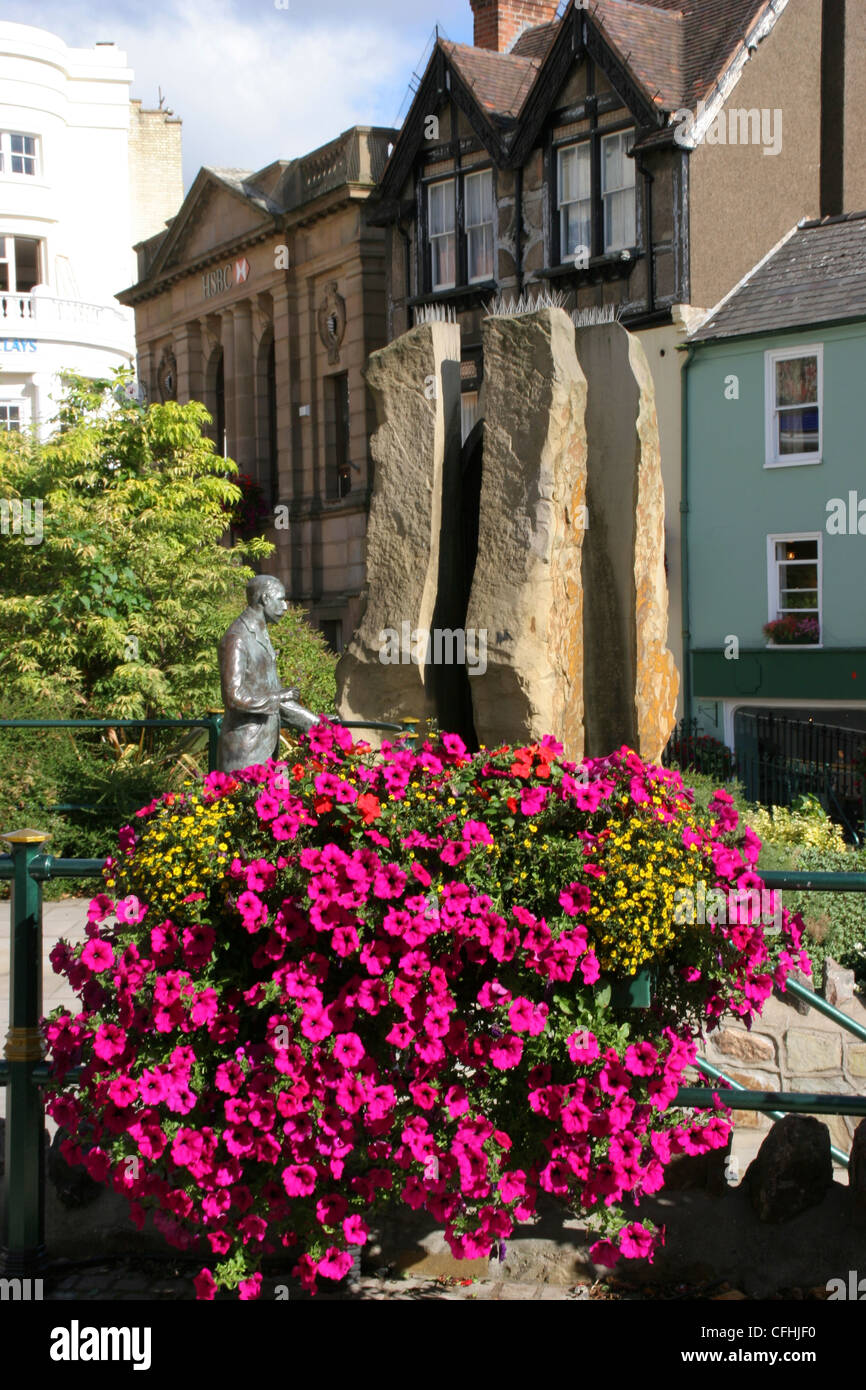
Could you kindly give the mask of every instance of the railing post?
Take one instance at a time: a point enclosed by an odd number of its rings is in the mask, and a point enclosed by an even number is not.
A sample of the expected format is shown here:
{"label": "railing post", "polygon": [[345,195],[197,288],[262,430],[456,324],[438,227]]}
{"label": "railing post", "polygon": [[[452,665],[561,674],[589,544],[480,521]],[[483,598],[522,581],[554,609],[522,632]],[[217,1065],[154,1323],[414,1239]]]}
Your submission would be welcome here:
{"label": "railing post", "polygon": [[211,772],[217,769],[218,747],[222,721],[222,711],[209,711],[206,717],[208,740],[208,771]]}
{"label": "railing post", "polygon": [[31,877],[30,867],[50,836],[38,830],[26,829],[0,836],[10,847],[13,863],[10,927],[10,1009],[5,1051],[7,1063],[4,1203],[0,1227],[5,1274],[14,1277],[37,1274],[45,1254],[44,1151],[44,1116],[42,1095],[32,1073],[43,1058],[42,1037],[39,1024],[42,1001],[42,885]]}

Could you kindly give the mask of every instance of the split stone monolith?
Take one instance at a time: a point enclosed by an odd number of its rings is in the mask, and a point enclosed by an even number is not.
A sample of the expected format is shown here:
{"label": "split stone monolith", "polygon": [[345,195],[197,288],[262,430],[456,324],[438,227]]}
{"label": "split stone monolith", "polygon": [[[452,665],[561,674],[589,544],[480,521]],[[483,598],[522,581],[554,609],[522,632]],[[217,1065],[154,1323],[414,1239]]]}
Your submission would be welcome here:
{"label": "split stone monolith", "polygon": [[479,742],[487,747],[531,741],[551,733],[564,744],[566,756],[577,761],[583,756],[583,601],[581,574],[587,447],[584,420],[586,384],[575,350],[574,324],[561,308],[546,308],[527,315],[488,317],[483,324],[484,377],[478,410],[484,419],[483,461],[476,560],[465,623],[467,631],[487,631],[487,670],[470,681],[475,730]]}
{"label": "split stone monolith", "polygon": [[370,442],[375,470],[366,541],[366,603],[360,624],[338,667],[338,709],[342,718],[400,721],[411,717],[422,721],[435,713],[434,687],[438,674],[425,660],[424,640],[457,578],[449,553],[456,531],[449,521],[460,462],[460,328],[455,323],[435,322],[414,328],[371,356],[365,373],[376,407],[377,429]]}
{"label": "split stone monolith", "polygon": [[639,340],[617,323],[575,329],[577,355],[587,381],[587,532],[583,544],[584,633],[584,695],[587,756],[600,757],[626,743],[646,760],[657,764],[674,726],[679,678],[672,653],[667,649],[668,598],[664,564],[664,495],[654,387],[647,359]]}

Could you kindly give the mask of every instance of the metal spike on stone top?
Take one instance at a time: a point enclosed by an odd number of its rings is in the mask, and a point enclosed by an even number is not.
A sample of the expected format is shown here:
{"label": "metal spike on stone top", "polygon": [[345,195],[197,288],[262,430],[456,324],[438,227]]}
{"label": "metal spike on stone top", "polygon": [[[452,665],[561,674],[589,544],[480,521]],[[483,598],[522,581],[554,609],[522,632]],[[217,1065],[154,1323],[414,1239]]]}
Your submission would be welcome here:
{"label": "metal spike on stone top", "polygon": [[599,306],[591,306],[586,308],[573,310],[571,316],[576,328],[584,328],[618,321],[620,314],[620,305],[607,304]]}
{"label": "metal spike on stone top", "polygon": [[526,315],[548,308],[564,308],[566,296],[562,291],[541,288],[534,295],[531,289],[524,291],[518,298],[498,293],[487,307],[487,317],[513,317]]}
{"label": "metal spike on stone top", "polygon": [[453,324],[457,322],[455,308],[450,306],[433,304],[416,307],[414,311],[414,326],[417,327],[436,322],[441,322]]}

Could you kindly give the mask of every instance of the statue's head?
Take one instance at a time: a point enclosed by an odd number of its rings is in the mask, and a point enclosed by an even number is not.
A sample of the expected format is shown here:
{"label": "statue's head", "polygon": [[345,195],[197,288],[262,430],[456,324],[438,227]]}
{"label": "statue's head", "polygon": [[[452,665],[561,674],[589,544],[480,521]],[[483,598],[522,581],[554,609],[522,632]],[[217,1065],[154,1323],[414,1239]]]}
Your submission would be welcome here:
{"label": "statue's head", "polygon": [[265,575],[257,575],[246,585],[246,596],[249,607],[261,609],[267,623],[275,623],[285,614],[288,605],[286,600],[284,585],[277,577]]}

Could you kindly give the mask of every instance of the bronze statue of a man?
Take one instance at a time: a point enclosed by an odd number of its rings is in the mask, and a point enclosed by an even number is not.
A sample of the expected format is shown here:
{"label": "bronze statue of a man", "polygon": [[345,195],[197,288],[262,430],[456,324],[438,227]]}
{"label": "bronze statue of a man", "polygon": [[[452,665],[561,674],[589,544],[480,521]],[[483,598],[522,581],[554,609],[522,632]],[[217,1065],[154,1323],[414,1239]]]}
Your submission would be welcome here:
{"label": "bronze statue of a man", "polygon": [[280,723],[306,731],[318,722],[318,716],[297,703],[299,690],[281,687],[277,670],[276,655],[268,633],[268,625],[284,617],[287,607],[283,583],[273,576],[257,575],[246,586],[247,608],[229,627],[219,645],[219,662],[224,714],[218,750],[218,769],[224,772],[240,770],[278,755]]}

